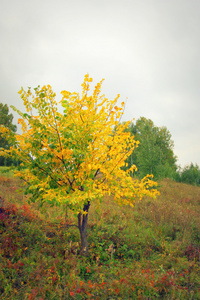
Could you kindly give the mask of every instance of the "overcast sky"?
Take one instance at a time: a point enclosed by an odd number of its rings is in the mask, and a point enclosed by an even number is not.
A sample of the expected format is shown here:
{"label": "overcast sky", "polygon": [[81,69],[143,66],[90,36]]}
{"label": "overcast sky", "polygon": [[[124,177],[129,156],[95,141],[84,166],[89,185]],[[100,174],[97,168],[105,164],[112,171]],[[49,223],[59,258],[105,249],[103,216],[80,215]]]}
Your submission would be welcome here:
{"label": "overcast sky", "polygon": [[[200,167],[200,97],[200,0],[86,0],[82,1],[72,0],[0,0],[0,102],[15,106],[22,110],[22,102],[18,93],[20,88],[34,87],[38,85],[51,84],[60,101],[60,90],[80,91],[84,76],[87,72],[93,78],[95,83],[104,78],[103,91],[107,97],[113,98],[119,93],[122,101],[128,98],[123,120],[137,119],[141,116],[149,118],[158,126],[166,126],[172,135],[175,145],[174,152],[178,157],[178,162],[182,167],[190,162],[197,163]],[[17,124],[17,117],[13,121]]]}

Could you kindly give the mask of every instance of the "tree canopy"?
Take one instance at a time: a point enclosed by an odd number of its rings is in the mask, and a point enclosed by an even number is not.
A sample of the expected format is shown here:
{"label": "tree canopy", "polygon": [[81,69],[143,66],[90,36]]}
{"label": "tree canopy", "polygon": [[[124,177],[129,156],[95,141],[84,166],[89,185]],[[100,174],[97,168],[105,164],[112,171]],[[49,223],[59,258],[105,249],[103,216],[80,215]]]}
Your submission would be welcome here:
{"label": "tree canopy", "polygon": [[171,138],[171,134],[166,127],[159,127],[155,126],[152,120],[141,117],[135,123],[131,122],[126,130],[132,134],[135,138],[135,139],[139,141],[139,145],[137,149],[130,155],[127,161],[129,168],[132,164],[136,164],[138,169],[138,176],[142,177],[146,174],[153,174],[157,178],[168,177],[172,177],[175,172],[177,168],[176,163],[177,158],[174,154],[173,150],[174,144]]}
{"label": "tree canopy", "polygon": [[[47,202],[53,205],[59,205],[69,209],[78,216],[78,226],[81,237],[81,253],[87,253],[88,248],[86,235],[87,221],[89,208],[93,201],[99,201],[106,195],[111,195],[119,204],[133,206],[136,199],[141,199],[146,195],[153,197],[157,194],[156,185],[150,175],[146,175],[141,181],[131,178],[130,173],[137,169],[135,165],[125,170],[121,168],[126,165],[126,160],[138,145],[132,134],[126,130],[130,123],[119,124],[124,108],[124,102],[117,106],[119,95],[113,100],[108,100],[104,95],[100,95],[103,80],[95,86],[93,93],[89,95],[90,84],[92,80],[87,73],[82,86],[82,96],[75,92],[61,91],[62,97],[61,104],[63,112],[59,111],[55,94],[50,85],[35,88],[33,93],[30,88],[26,91],[22,88],[19,92],[26,108],[26,114],[15,109],[20,115],[19,123],[21,124],[23,133],[15,135],[15,144],[12,148],[1,153],[6,156],[13,155],[21,161],[16,174],[26,182],[26,192],[31,195],[30,199],[34,201]],[[10,132],[8,128],[1,126],[1,131],[3,135],[8,137]],[[113,131],[114,126],[118,128]],[[14,139],[11,133],[10,138]]]}

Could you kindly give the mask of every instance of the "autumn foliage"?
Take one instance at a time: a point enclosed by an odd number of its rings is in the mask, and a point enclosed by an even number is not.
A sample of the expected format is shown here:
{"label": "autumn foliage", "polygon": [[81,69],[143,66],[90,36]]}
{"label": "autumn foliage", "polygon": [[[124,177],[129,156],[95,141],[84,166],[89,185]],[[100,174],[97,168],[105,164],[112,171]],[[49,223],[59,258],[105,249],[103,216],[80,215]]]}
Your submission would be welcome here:
{"label": "autumn foliage", "polygon": [[135,164],[125,171],[123,169],[126,160],[139,144],[130,133],[125,131],[130,122],[119,124],[124,110],[124,101],[118,106],[119,95],[113,100],[108,100],[105,96],[100,94],[103,80],[95,86],[93,93],[89,96],[89,87],[92,80],[89,75],[85,75],[81,94],[62,91],[62,98],[60,102],[63,111],[62,113],[56,100],[56,96],[50,85],[35,88],[33,93],[29,87],[27,92],[22,88],[19,92],[26,108],[26,113],[21,112],[14,108],[21,116],[19,120],[23,133],[19,134],[10,133],[8,128],[1,127],[1,133],[15,141],[14,145],[8,150],[1,151],[0,155],[11,156],[21,161],[16,173],[26,184],[26,193],[30,194],[32,201],[48,202],[53,205],[63,206],[63,209],[69,209],[78,216],[78,226],[81,234],[82,248],[87,248],[86,233],[88,210],[93,201],[99,201],[106,195],[112,195],[114,200],[120,204],[133,206],[135,199],[141,199],[144,195],[154,196],[158,193],[155,188],[156,184],[151,179],[150,175],[145,176],[141,181],[134,179],[130,176],[136,168]]}

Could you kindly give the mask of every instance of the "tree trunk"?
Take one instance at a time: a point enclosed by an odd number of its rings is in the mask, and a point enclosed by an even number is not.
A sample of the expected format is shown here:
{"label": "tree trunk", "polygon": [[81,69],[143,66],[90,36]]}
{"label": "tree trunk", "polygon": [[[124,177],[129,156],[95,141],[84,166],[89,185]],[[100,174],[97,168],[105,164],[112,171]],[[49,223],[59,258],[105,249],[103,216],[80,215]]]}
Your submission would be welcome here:
{"label": "tree trunk", "polygon": [[88,248],[87,233],[87,229],[88,213],[90,205],[90,201],[88,201],[84,206],[83,211],[87,213],[85,214],[79,213],[78,216],[78,226],[80,234],[81,240],[81,249],[80,254],[84,256],[87,256],[88,252]]}

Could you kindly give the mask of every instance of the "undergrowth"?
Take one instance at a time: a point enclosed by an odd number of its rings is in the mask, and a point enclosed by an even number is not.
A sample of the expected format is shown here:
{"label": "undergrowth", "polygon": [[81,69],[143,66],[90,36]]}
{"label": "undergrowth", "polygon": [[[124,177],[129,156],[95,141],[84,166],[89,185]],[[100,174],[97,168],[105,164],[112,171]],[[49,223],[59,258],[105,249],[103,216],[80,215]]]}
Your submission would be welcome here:
{"label": "undergrowth", "polygon": [[20,185],[18,180],[0,175],[0,195],[3,203],[0,209],[0,299],[26,299],[30,300],[39,299],[57,300],[62,299],[173,299],[200,299],[200,188],[167,180],[160,182],[160,196],[155,200],[145,199],[137,203],[133,209],[127,206],[119,206],[113,202],[111,198],[106,197],[100,206],[93,204],[89,213],[88,238],[90,247],[88,257],[79,257],[79,233],[76,227],[68,226],[77,222],[68,213],[67,217],[59,208],[52,208],[45,205],[40,209],[37,204],[27,204],[27,198],[20,189]]}

